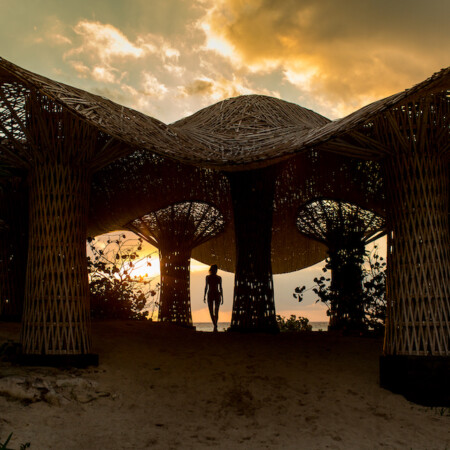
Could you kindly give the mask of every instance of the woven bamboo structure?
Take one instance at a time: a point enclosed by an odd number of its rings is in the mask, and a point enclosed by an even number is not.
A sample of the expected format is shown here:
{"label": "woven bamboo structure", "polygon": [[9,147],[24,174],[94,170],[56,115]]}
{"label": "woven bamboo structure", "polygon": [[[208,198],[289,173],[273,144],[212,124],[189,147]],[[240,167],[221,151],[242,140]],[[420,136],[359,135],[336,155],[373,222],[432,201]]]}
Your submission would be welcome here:
{"label": "woven bamboo structure", "polygon": [[10,176],[0,179],[0,296],[0,320],[9,321],[20,321],[23,308],[28,238],[27,232],[28,220],[28,202],[26,184],[21,176]]}
{"label": "woven bamboo structure", "polygon": [[[286,271],[286,265],[303,267],[321,259],[316,252],[306,251],[303,258],[283,251],[285,247],[272,247],[273,231],[286,234],[285,227],[273,228],[273,219],[276,183],[279,168],[272,165],[271,156],[280,154],[291,145],[289,141],[293,135],[330,122],[318,114],[294,104],[263,96],[252,95],[229,99],[206,108],[172,125],[173,129],[184,131],[191,141],[204,148],[202,158],[208,157],[209,166],[220,168],[229,180],[233,210],[235,239],[235,283],[231,329],[242,331],[277,331],[272,274],[272,260],[280,272]],[[288,228],[294,228],[289,223]],[[297,232],[290,235],[297,236]]]}
{"label": "woven bamboo structure", "polygon": [[192,249],[200,245],[223,231],[225,224],[222,214],[214,207],[206,203],[190,201],[175,204],[148,214],[127,224],[126,227],[159,249],[160,267],[160,283],[159,320],[185,326],[192,326],[192,320],[190,296],[190,264]]}
{"label": "woven bamboo structure", "polygon": [[[27,170],[29,182],[29,245],[22,332],[22,345],[24,354],[42,360],[48,357],[53,361],[67,357],[72,361],[90,360],[90,340],[86,254],[86,236],[91,173],[130,149],[119,145],[98,126],[92,126],[91,121],[102,122],[102,117],[92,116],[95,107],[86,108],[85,100],[81,99],[77,90],[34,76],[2,59],[0,63],[0,147],[2,164],[15,168]],[[148,119],[148,124],[158,131],[162,128],[156,120]],[[66,96],[64,105],[59,100],[62,95]],[[123,121],[125,115],[121,107]]]}
{"label": "woven bamboo structure", "polygon": [[364,209],[355,204],[327,199],[318,199],[305,204],[299,209],[297,219],[297,227],[300,232],[323,243],[328,249],[329,265],[331,269],[331,278],[330,289],[337,294],[330,307],[330,316],[329,329],[363,329],[364,310],[360,300],[362,296],[362,282],[363,278],[362,265],[366,245],[382,236],[385,232],[385,220],[373,212]]}
{"label": "woven bamboo structure", "polygon": [[[134,153],[136,174],[142,155],[158,155],[185,174],[190,171],[189,183],[195,183],[194,172],[226,188],[223,192],[213,189],[217,201],[209,201],[204,194],[195,199],[189,189],[185,199],[182,190],[168,192],[165,205],[188,200],[204,201],[235,218],[225,223],[234,225],[194,250],[202,258],[209,250],[217,260],[225,260],[233,270],[244,234],[236,214],[245,215],[235,187],[246,184],[245,177],[238,174],[258,170],[271,172],[267,185],[261,185],[263,202],[273,212],[260,219],[271,223],[272,236],[264,223],[264,262],[271,247],[271,261],[261,273],[266,306],[248,314],[273,315],[270,296],[270,263],[281,272],[308,265],[325,256],[326,247],[305,237],[294,238],[295,222],[289,219],[301,204],[312,199],[325,197],[354,202],[379,213],[385,206],[372,197],[361,202],[353,190],[346,192],[341,183],[344,179],[327,159],[333,153],[340,165],[346,158],[378,162],[385,170],[387,219],[389,233],[388,280],[389,321],[385,346],[386,357],[449,358],[449,261],[448,186],[449,140],[448,115],[450,68],[445,69],[412,88],[373,103],[342,119],[331,122],[318,114],[287,102],[262,96],[244,96],[223,101],[171,125],[167,125],[103,98],[39,76],[0,58],[0,159],[12,166],[29,170],[32,202],[42,202],[42,212],[31,210],[30,237],[37,242],[36,233],[43,233],[44,214],[51,198],[73,198],[71,213],[64,209],[59,212],[67,230],[72,230],[86,205],[91,175],[115,159]],[[68,329],[57,317],[80,317],[74,307],[66,316],[60,308],[39,300],[31,319],[25,319],[24,343],[27,352],[84,352],[88,347],[88,338],[76,341],[72,336],[89,334]],[[125,202],[117,206],[114,220],[90,213],[88,226],[95,229],[100,221],[103,229],[138,218],[155,209],[144,204],[135,217]],[[303,238],[307,251],[288,251],[279,259],[273,256],[283,247],[282,232],[297,246]],[[225,240],[221,248],[218,242],[234,233],[233,226],[237,230],[235,251],[224,258],[219,250],[228,246],[230,240]],[[62,293],[65,277],[70,277],[65,268],[51,279],[57,296]],[[40,282],[29,275],[27,285],[28,298],[36,294]],[[315,177],[302,176],[302,160],[316,167]],[[30,250],[29,271],[37,265],[37,251]],[[251,259],[239,267],[237,278],[251,269]],[[353,187],[358,185],[358,173],[349,169]],[[245,195],[250,203],[258,201],[250,190]],[[109,186],[111,200],[118,194]],[[328,190],[336,190],[340,193],[329,197]],[[71,239],[61,237],[64,248]],[[59,259],[60,252],[50,256],[50,260]],[[153,192],[151,182],[145,198]],[[265,322],[258,319],[249,328]],[[317,179],[330,180],[321,186]],[[76,290],[75,297],[84,295],[81,290]],[[255,171],[253,182],[260,184]],[[47,329],[49,317],[53,325]]]}
{"label": "woven bamboo structure", "polygon": [[272,167],[248,172],[229,173],[234,215],[236,247],[236,264],[233,307],[231,323],[231,330],[240,331],[253,331],[272,332],[277,330],[273,287],[271,255],[272,222],[275,182],[275,173]]}

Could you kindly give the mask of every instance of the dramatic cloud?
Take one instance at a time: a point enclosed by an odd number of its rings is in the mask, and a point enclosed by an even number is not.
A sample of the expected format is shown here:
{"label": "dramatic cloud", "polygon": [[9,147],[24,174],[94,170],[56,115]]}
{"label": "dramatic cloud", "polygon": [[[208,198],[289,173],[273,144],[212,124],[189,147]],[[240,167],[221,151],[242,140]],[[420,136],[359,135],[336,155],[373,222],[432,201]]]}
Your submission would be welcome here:
{"label": "dramatic cloud", "polygon": [[433,0],[426,2],[417,0],[392,2],[387,0],[349,0],[344,3],[331,0],[246,0],[213,0],[204,16],[197,25],[205,32],[207,47],[223,55],[240,67],[247,67],[249,71],[265,72],[279,67],[283,72],[285,80],[295,86],[301,93],[315,96],[316,101],[331,108],[335,114],[346,113],[367,102],[410,86],[412,81],[416,83],[448,63],[448,48],[450,41],[447,22],[450,15],[450,2],[443,0]]}

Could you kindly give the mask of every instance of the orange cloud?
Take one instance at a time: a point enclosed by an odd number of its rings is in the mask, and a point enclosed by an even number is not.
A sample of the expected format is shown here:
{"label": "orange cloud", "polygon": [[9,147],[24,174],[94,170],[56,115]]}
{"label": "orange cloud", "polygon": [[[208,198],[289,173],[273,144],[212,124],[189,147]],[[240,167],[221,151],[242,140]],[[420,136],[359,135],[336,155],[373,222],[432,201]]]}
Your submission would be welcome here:
{"label": "orange cloud", "polygon": [[357,0],[349,0],[344,3],[330,0],[287,0],[283,1],[265,0],[215,0],[209,4],[206,14],[198,23],[198,27],[205,32],[207,47],[221,54],[240,67],[263,72],[277,67],[283,71],[285,80],[304,92],[312,95],[321,103],[329,108],[334,104],[334,114],[346,113],[370,101],[403,89],[419,81],[448,64],[448,45],[450,41],[447,20],[450,14],[450,3],[439,0],[422,1],[411,0],[406,7],[404,2]]}
{"label": "orange cloud", "polygon": [[200,95],[207,105],[224,99],[241,95],[258,94],[268,95],[278,97],[280,96],[278,92],[265,89],[257,89],[250,87],[250,83],[244,78],[232,75],[230,79],[222,77],[214,80],[206,77],[194,79],[193,81],[185,86],[180,86],[179,89],[184,97]]}

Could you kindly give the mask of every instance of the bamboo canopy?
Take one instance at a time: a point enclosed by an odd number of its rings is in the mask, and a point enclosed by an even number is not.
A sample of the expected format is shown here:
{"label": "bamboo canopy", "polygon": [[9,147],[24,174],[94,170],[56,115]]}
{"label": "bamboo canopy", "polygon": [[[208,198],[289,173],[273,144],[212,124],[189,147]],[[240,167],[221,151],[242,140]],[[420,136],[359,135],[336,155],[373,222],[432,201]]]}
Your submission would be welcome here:
{"label": "bamboo canopy", "polygon": [[[385,220],[372,211],[366,210],[355,204],[327,199],[316,199],[305,204],[299,209],[296,223],[297,227],[300,232],[318,240],[328,246],[333,241],[339,241],[340,237],[352,233],[358,234],[365,245],[366,245],[382,236],[385,232]],[[340,242],[336,242],[337,247]]]}

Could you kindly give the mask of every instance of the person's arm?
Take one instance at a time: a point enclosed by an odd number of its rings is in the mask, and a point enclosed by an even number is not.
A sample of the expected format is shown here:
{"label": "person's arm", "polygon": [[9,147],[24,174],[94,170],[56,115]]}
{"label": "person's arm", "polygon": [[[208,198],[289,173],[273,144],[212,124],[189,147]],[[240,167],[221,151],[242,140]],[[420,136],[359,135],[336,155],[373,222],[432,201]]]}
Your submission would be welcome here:
{"label": "person's arm", "polygon": [[222,280],[221,276],[220,278],[219,276],[219,290],[221,298],[221,304],[223,305],[224,300],[223,297]]}
{"label": "person's arm", "polygon": [[208,276],[206,276],[205,282],[204,297],[204,303],[206,303],[206,298],[208,287]]}

